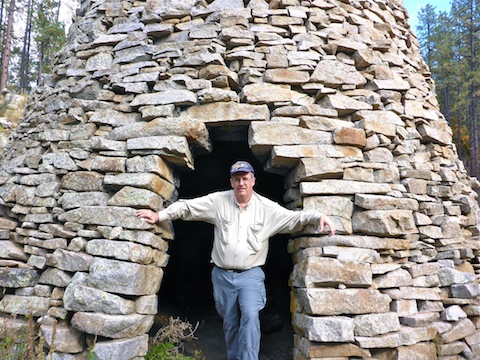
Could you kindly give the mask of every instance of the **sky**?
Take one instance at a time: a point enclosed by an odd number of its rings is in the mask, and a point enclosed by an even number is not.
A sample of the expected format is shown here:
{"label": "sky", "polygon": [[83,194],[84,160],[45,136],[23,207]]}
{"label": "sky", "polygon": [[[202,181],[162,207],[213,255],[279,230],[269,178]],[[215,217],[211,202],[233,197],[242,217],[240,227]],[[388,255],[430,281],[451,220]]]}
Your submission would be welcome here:
{"label": "sky", "polygon": [[79,1],[77,0],[60,0],[60,4],[59,21],[64,23],[67,32],[73,20],[73,13],[75,10],[79,5]]}
{"label": "sky", "polygon": [[[404,5],[409,13],[409,22],[415,32],[418,21],[418,13],[420,9],[429,4],[435,7],[437,12],[441,11],[445,11],[449,12],[451,7],[451,0],[403,0]],[[72,19],[72,11],[78,6],[79,0],[61,0],[60,20],[65,24],[67,28],[70,26]]]}
{"label": "sky", "polygon": [[418,22],[418,14],[419,10],[429,4],[435,7],[437,12],[444,11],[449,12],[451,8],[451,0],[403,0],[404,5],[408,12],[409,16],[409,23],[414,31],[416,31],[416,26]]}

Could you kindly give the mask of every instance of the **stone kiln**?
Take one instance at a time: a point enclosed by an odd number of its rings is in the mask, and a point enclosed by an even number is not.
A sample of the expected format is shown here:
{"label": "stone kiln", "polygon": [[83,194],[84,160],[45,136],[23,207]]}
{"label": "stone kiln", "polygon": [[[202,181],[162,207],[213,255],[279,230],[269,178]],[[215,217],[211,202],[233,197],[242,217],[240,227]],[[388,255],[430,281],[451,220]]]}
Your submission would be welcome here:
{"label": "stone kiln", "polygon": [[318,208],[331,216],[338,226],[338,235],[327,238],[308,228],[289,241],[294,263],[291,276],[294,341],[293,359],[350,358],[402,359],[477,359],[480,351],[479,259],[477,181],[468,177],[452,143],[451,130],[438,108],[430,73],[422,59],[400,0],[148,0],[103,1],[83,0],[65,48],[58,54],[52,75],[35,91],[23,119],[5,150],[1,168],[0,271],[1,302],[0,337],[18,337],[30,314],[36,319],[49,347],[54,347],[55,359],[81,359],[94,335],[98,335],[93,349],[98,359],[140,359],[146,354],[149,329],[157,312],[157,295],[168,258],[168,244],[175,234],[164,224],[152,227],[134,217],[135,207],[161,208],[178,197],[178,171],[193,171],[195,156],[210,152],[213,139],[248,141],[249,147],[266,171],[284,176],[284,199],[290,208]]}

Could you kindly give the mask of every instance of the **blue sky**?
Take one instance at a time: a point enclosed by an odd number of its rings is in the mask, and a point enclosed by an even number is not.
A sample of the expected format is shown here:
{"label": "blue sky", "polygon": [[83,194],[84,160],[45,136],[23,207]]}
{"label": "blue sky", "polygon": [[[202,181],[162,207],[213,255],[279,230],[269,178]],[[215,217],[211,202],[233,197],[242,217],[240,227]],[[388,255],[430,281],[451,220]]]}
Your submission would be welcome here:
{"label": "blue sky", "polygon": [[449,12],[451,7],[451,0],[403,0],[404,5],[407,10],[409,14],[409,22],[415,32],[416,30],[416,26],[418,22],[418,15],[419,10],[429,4],[435,7],[437,12],[441,11],[445,11]]}

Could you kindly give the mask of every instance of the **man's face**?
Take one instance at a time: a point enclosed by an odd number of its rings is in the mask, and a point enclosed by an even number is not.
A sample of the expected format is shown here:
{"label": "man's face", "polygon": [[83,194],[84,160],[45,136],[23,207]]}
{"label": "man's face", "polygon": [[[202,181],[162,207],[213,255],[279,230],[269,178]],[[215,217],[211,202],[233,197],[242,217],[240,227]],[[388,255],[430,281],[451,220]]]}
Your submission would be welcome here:
{"label": "man's face", "polygon": [[249,200],[253,192],[253,188],[255,184],[255,178],[253,174],[249,172],[237,172],[231,176],[230,181],[231,186],[237,199],[242,198]]}

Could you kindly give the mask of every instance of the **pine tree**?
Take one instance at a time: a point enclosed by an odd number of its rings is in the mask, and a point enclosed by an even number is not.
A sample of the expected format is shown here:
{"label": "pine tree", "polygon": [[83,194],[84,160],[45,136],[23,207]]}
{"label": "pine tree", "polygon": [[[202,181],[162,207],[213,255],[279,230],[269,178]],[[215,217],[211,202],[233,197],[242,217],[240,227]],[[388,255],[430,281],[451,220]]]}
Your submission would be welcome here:
{"label": "pine tree", "polygon": [[422,8],[421,8],[418,14],[418,18],[419,22],[417,26],[417,32],[421,49],[421,53],[423,57],[427,64],[432,68],[435,49],[436,47],[436,27],[438,19],[434,6],[429,4]]}
{"label": "pine tree", "polygon": [[50,72],[54,54],[65,44],[66,40],[64,26],[58,21],[59,1],[49,0],[44,0],[42,1],[36,1],[34,14],[34,37],[38,54],[38,62],[37,85],[41,80],[44,74]]}
{"label": "pine tree", "polygon": [[10,59],[12,48],[13,28],[13,24],[15,9],[15,0],[11,0],[8,9],[7,22],[7,26],[5,30],[3,38],[2,57],[1,69],[0,80],[0,94],[6,88],[7,84],[8,74]]}
{"label": "pine tree", "polygon": [[469,143],[470,161],[470,175],[480,177],[479,144],[478,105],[479,76],[480,68],[478,63],[477,54],[480,44],[479,40],[480,30],[480,11],[478,0],[453,0],[451,13],[452,27],[458,37],[459,53],[459,66],[462,71],[461,77],[457,79],[463,83],[460,85],[462,89],[458,94],[466,100],[465,107],[467,111],[468,127],[470,135]]}

